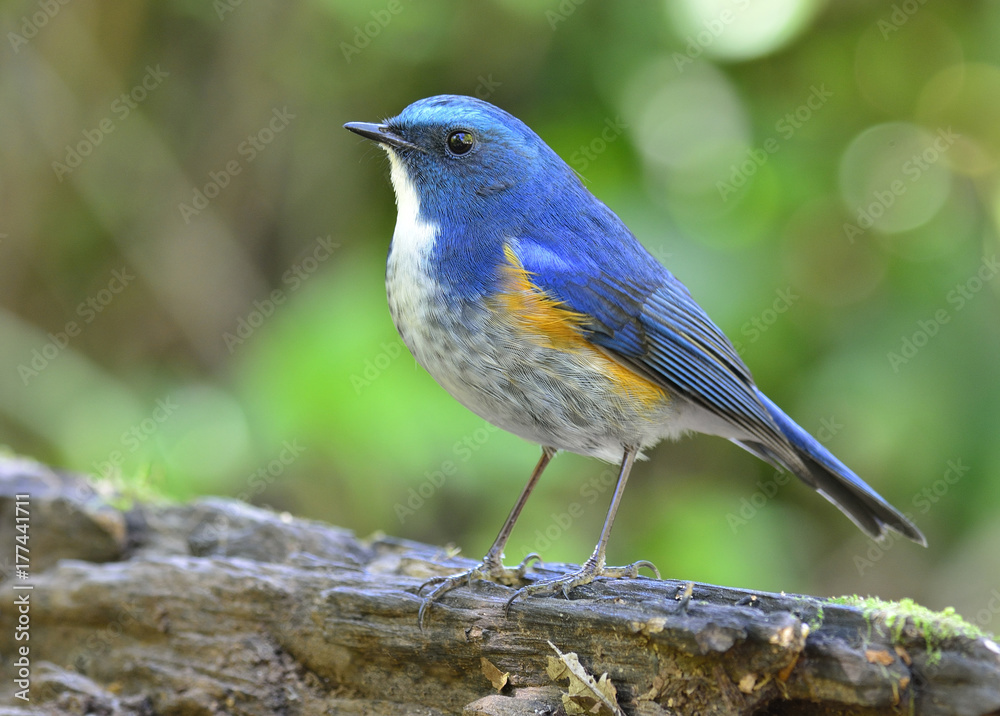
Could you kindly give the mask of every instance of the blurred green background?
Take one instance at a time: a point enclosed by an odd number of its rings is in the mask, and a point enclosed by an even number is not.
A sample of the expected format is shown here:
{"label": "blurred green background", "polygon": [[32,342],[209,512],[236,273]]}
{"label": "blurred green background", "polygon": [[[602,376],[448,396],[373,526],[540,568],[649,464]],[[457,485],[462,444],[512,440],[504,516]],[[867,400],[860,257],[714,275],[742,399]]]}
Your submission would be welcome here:
{"label": "blurred green background", "polygon": [[[450,398],[402,349],[386,309],[382,270],[396,215],[383,152],[340,128],[346,120],[381,120],[423,96],[454,92],[487,98],[530,124],[688,287],[738,346],[763,390],[919,525],[932,546],[871,542],[823,499],[723,440],[700,436],[661,446],[635,470],[609,545],[612,564],[649,558],[668,576],[769,590],[910,596],[935,608],[953,605],[986,630],[998,630],[1000,602],[1000,264],[1000,3],[675,0],[671,3],[498,0],[488,2],[187,0],[121,3],[33,0],[4,3],[0,77],[0,439],[13,451],[183,499],[207,493],[233,496],[351,528],[459,546],[472,558],[485,552],[538,456],[538,448],[489,427]],[[559,456],[530,502],[506,550],[510,562],[537,548],[547,560],[579,562],[589,555],[603,521],[615,468],[573,455]]]}

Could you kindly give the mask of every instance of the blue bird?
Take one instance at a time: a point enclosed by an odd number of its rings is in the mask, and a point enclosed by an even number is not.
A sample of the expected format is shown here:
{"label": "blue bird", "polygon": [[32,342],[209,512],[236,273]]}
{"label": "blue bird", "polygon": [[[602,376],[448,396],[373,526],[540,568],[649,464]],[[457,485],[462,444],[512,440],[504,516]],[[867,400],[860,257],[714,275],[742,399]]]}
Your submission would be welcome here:
{"label": "blue bird", "polygon": [[504,607],[523,594],[567,592],[598,577],[636,577],[640,567],[656,568],[644,561],[617,568],[604,563],[608,538],[633,462],[659,441],[695,431],[725,437],[776,467],[787,469],[834,504],[868,535],[878,538],[890,528],[925,546],[922,532],[760,392],[732,344],[677,279],[642,246],[617,215],[586,189],[576,174],[539,136],[514,116],[486,102],[466,96],[441,95],[417,101],[383,124],[350,122],[344,128],[378,143],[388,154],[398,213],[385,273],[389,307],[396,328],[418,362],[459,402],[492,424],[542,446],[541,457],[482,564],[470,570],[424,583],[434,587],[420,608],[421,624],[428,605],[455,587],[482,578],[509,585],[519,584],[535,554],[513,569],[502,565],[503,549],[521,509],[556,451],[566,450],[622,465],[596,549],[578,571],[517,590]]}

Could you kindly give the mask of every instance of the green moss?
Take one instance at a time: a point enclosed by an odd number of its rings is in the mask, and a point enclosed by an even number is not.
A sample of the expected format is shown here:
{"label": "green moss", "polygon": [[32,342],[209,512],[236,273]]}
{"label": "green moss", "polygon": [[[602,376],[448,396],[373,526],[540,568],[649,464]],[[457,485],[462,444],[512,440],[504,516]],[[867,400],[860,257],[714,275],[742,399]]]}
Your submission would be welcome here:
{"label": "green moss", "polygon": [[823,625],[824,615],[823,605],[819,603],[814,617],[808,621],[808,625],[811,633],[815,632]]}
{"label": "green moss", "polygon": [[137,503],[161,503],[170,502],[159,488],[162,480],[148,463],[136,470],[127,478],[119,472],[115,472],[109,475],[93,476],[90,484],[101,498],[114,508],[124,512],[129,510]]}
{"label": "green moss", "polygon": [[[797,600],[802,606],[794,612],[799,618],[806,622],[810,632],[813,633],[822,627],[824,618],[823,601],[812,597]],[[811,617],[807,616],[811,613]]]}
{"label": "green moss", "polygon": [[869,625],[884,626],[894,644],[901,644],[906,626],[911,625],[916,632],[924,637],[928,656],[928,665],[933,665],[941,659],[940,645],[947,639],[961,637],[972,639],[983,637],[992,638],[989,634],[962,618],[951,606],[938,613],[920,605],[908,598],[897,602],[887,601],[874,597],[861,597],[857,595],[830,598],[829,603],[850,606],[860,608]]}

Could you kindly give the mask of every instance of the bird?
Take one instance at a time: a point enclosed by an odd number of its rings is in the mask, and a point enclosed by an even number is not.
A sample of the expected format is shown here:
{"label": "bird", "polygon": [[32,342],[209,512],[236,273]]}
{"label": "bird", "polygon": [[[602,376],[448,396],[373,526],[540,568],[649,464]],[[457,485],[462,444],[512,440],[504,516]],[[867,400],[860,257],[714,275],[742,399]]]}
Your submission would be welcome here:
{"label": "bird", "polygon": [[344,127],[386,150],[398,210],[385,273],[388,306],[397,331],[417,361],[458,402],[493,425],[541,446],[541,456],[490,549],[477,567],[426,581],[416,593],[431,588],[418,611],[421,627],[429,606],[454,588],[482,579],[513,587],[524,582],[526,571],[540,556],[530,553],[516,568],[503,565],[503,551],[516,521],[547,465],[558,451],[572,452],[621,465],[606,517],[593,553],[577,570],[519,587],[506,602],[504,612],[521,596],[563,594],[599,578],[635,578],[645,566],[659,579],[657,568],[645,560],[620,567],[606,565],[607,542],[634,462],[659,441],[699,432],[726,438],[775,467],[789,471],[836,506],[866,534],[877,539],[891,529],[926,547],[926,538],[915,526],[760,391],[735,347],[696,302],[687,288],[642,245],[619,217],[586,188],[578,174],[525,123],[490,102],[462,95],[440,95],[418,100],[384,122],[347,122]]}

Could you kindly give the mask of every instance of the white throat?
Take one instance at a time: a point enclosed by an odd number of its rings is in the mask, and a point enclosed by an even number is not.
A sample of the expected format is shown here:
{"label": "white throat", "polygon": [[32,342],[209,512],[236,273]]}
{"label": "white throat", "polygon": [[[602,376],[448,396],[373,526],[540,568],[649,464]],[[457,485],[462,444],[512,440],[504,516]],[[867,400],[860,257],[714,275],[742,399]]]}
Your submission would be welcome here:
{"label": "white throat", "polygon": [[439,229],[436,225],[421,218],[419,196],[404,164],[392,149],[387,148],[391,166],[391,177],[396,197],[398,215],[387,262],[386,279],[387,296],[391,315],[398,331],[419,362],[424,365],[431,346],[426,344],[426,325],[439,297],[440,291],[430,269],[430,260]]}
{"label": "white throat", "polygon": [[396,270],[406,270],[407,265],[414,267],[424,265],[429,257],[438,233],[438,227],[420,218],[420,204],[419,197],[404,163],[391,148],[386,148],[391,167],[391,179],[396,197],[398,215],[392,241],[390,261],[396,264]]}

